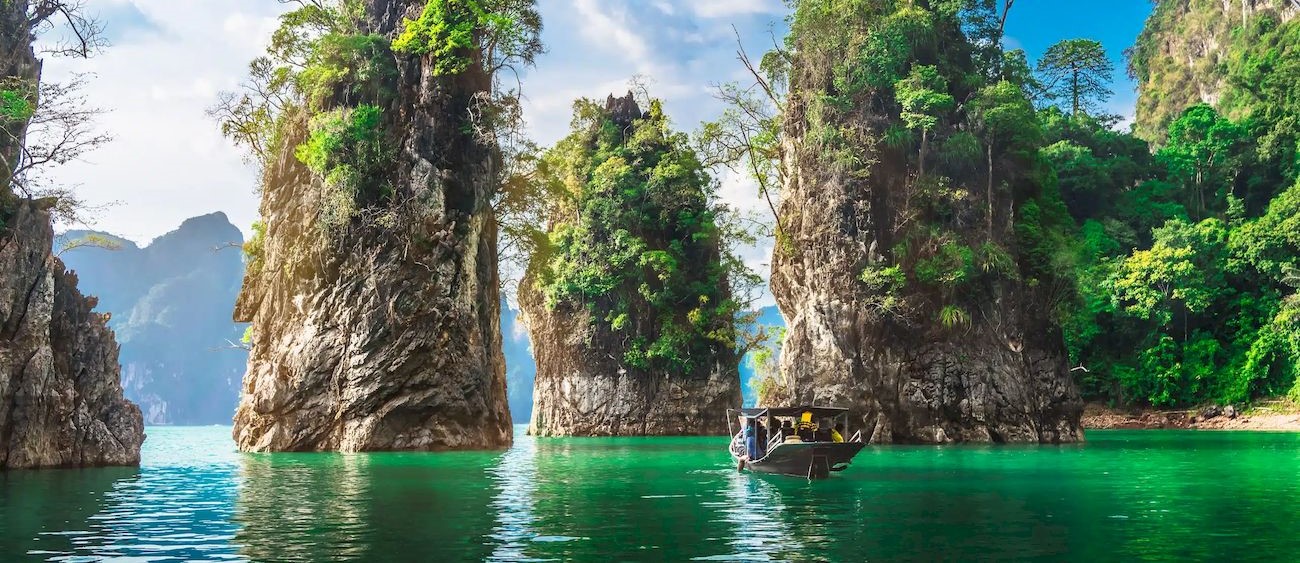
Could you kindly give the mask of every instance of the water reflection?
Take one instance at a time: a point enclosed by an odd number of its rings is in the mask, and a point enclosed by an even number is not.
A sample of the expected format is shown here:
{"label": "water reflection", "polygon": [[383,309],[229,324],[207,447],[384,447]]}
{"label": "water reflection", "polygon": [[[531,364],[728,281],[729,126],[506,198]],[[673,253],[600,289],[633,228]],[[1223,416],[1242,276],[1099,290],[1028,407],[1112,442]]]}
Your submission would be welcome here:
{"label": "water reflection", "polygon": [[614,549],[634,559],[681,561],[704,554],[724,552],[732,531],[717,502],[725,491],[726,465],[717,463],[717,452],[724,452],[715,440],[661,438],[657,439],[539,439],[536,443],[537,484],[534,493],[534,545],[527,552],[537,558],[569,560],[601,560]]}
{"label": "water reflection", "polygon": [[495,547],[489,559],[493,561],[526,561],[534,559],[528,554],[528,548],[537,535],[535,531],[534,496],[538,479],[536,460],[536,440],[529,437],[517,436],[515,446],[501,457],[500,461],[488,471],[499,492],[491,504],[496,520],[492,530],[492,542]]}
{"label": "water reflection", "polygon": [[104,470],[0,471],[0,555],[16,557],[23,555],[47,560],[63,560],[87,553],[111,532],[105,529],[104,520],[94,518],[105,511],[116,488],[130,488],[130,482],[138,477],[138,470],[130,467]]}
{"label": "water reflection", "polygon": [[26,554],[32,558],[56,561],[82,561],[120,558],[153,561],[215,560],[234,557],[232,542],[235,528],[231,521],[235,494],[235,470],[232,445],[228,446],[229,430],[220,428],[149,428],[145,462],[142,467],[0,473],[3,490],[0,501],[0,555]]}
{"label": "water reflection", "polygon": [[468,452],[464,453],[244,455],[235,521],[240,526],[235,538],[242,556],[255,560],[327,561],[346,560],[482,560],[492,554],[493,500],[500,493],[488,473],[502,453]]}
{"label": "water reflection", "polygon": [[781,553],[798,554],[806,551],[783,515],[786,509],[781,493],[765,476],[749,474],[733,473],[728,480],[728,487],[724,498],[714,502],[735,534],[728,543],[732,548],[730,553],[714,556],[696,557],[700,560],[757,560],[766,561],[783,558]]}
{"label": "water reflection", "polygon": [[532,439],[520,435],[511,451],[424,454],[312,455],[242,455],[234,452],[227,429],[153,429],[142,469],[0,473],[0,559],[181,561],[210,560],[313,561],[730,560],[1151,560],[1283,560],[1300,551],[1300,435],[1169,433],[1105,433],[1078,447],[900,447],[867,449],[847,472],[825,481],[736,473],[721,439]]}
{"label": "water reflection", "polygon": [[234,538],[243,556],[259,561],[278,559],[303,560],[335,560],[354,559],[365,551],[369,526],[367,510],[370,478],[365,474],[370,461],[365,455],[246,455],[242,461],[238,499],[234,520],[240,527]]}

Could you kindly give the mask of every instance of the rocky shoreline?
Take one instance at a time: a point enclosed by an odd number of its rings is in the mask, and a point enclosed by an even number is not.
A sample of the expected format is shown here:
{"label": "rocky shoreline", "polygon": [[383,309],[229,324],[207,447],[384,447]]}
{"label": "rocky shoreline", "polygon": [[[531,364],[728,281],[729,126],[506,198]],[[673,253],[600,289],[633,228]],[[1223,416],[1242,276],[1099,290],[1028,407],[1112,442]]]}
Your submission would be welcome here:
{"label": "rocky shoreline", "polygon": [[1293,405],[1266,404],[1262,407],[1246,410],[1239,409],[1233,406],[1213,406],[1189,410],[1163,410],[1141,409],[1132,410],[1116,409],[1090,403],[1085,409],[1082,422],[1086,430],[1145,430],[1168,429],[1293,432],[1300,432],[1300,411]]}

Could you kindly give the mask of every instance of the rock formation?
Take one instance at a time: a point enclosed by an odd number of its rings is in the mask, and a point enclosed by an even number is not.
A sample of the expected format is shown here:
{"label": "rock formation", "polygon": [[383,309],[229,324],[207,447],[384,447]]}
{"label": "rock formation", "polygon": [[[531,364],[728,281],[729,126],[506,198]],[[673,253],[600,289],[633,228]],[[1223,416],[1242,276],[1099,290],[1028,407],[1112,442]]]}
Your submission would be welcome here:
{"label": "rock formation", "polygon": [[141,410],[125,399],[119,381],[118,348],[105,316],[92,312],[96,299],[83,297],[77,288],[77,275],[66,271],[61,261],[50,252],[53,235],[50,216],[37,202],[23,200],[3,216],[5,225],[0,232],[0,468],[76,467],[138,464],[144,435]]}
{"label": "rock formation", "polygon": [[[240,385],[247,362],[247,352],[235,346],[245,333],[245,326],[232,322],[230,313],[240,289],[244,266],[237,244],[243,242],[242,233],[220,212],[184,220],[178,229],[158,237],[144,248],[112,234],[82,231],[64,233],[55,244],[68,268],[79,274],[82,289],[98,298],[97,310],[111,314],[110,324],[121,347],[122,385],[128,399],[141,406],[147,424],[205,425],[229,423],[238,402]],[[88,239],[115,242],[114,248],[77,244]]]}
{"label": "rock formation", "polygon": [[[252,349],[234,429],[235,441],[243,451],[316,451],[433,450],[506,447],[512,439],[500,332],[497,227],[491,205],[502,159],[496,146],[471,120],[493,89],[492,78],[479,53],[467,53],[463,69],[409,44],[403,53],[393,41],[411,21],[439,15],[419,2],[365,1],[355,38],[366,44],[368,72],[348,72],[344,83],[318,85],[328,95],[304,100],[306,114],[283,115],[285,142],[265,163],[262,215],[266,234],[250,242],[251,261],[235,311],[236,321],[253,323]],[[331,116],[371,128],[367,139],[350,138],[339,142],[372,143],[364,163],[359,145],[343,156],[324,155],[334,172],[323,174],[297,149],[336,131],[329,129]]]}
{"label": "rock formation", "polygon": [[[786,391],[766,398],[768,403],[788,401],[850,407],[855,431],[861,428],[872,443],[1019,442],[1065,442],[1081,440],[1081,401],[1070,377],[1062,332],[1051,320],[1051,275],[1033,267],[1017,231],[1025,209],[1040,196],[1032,175],[1017,172],[1029,167],[996,136],[968,129],[957,100],[975,100],[964,111],[1000,103],[1026,117],[1010,122],[1034,123],[1032,109],[1016,87],[1005,82],[977,92],[969,91],[974,63],[957,23],[921,2],[905,13],[815,14],[800,7],[784,126],[786,179],[780,211],[781,237],[774,257],[771,289],[789,326],[780,361]],[[846,58],[845,50],[857,28],[888,36],[896,25],[930,25],[932,33],[906,32],[917,38],[912,54],[864,50]],[[951,138],[976,145],[971,162],[963,162],[946,149]],[[911,96],[911,124],[900,117],[904,89],[923,92]],[[853,25],[816,19],[841,17],[858,18]]]}
{"label": "rock formation", "polygon": [[587,102],[578,112],[579,128],[547,156],[571,194],[553,205],[547,245],[536,253],[520,289],[520,301],[529,329],[537,366],[530,434],[545,436],[721,435],[727,432],[726,409],[740,406],[733,304],[721,258],[720,242],[707,192],[708,179],[682,137],[671,133],[657,103],[644,115],[630,94],[623,99],[611,96],[603,108]]}
{"label": "rock formation", "polygon": [[1300,4],[1293,1],[1249,0],[1159,0],[1130,55],[1130,68],[1138,83],[1139,97],[1136,109],[1135,127],[1138,135],[1151,142],[1162,143],[1169,124],[1187,108],[1198,103],[1220,106],[1229,84],[1230,61],[1234,58],[1232,51],[1251,49],[1242,42],[1258,41],[1255,33],[1240,33],[1248,27],[1268,28],[1293,19],[1300,13]]}
{"label": "rock formation", "polygon": [[[33,200],[15,193],[10,185],[0,186],[0,468],[76,467],[138,464],[144,435],[140,409],[124,399],[119,381],[118,348],[104,316],[92,312],[96,299],[83,297],[77,288],[77,276],[66,271],[62,262],[52,254],[53,229],[49,209],[58,203],[51,198]],[[31,113],[11,110],[11,95],[28,101],[33,109],[42,67],[32,48],[33,38],[27,0],[13,0],[0,6],[0,69],[5,76],[6,110],[2,126],[8,129],[0,142],[0,155],[9,164],[18,163]],[[14,170],[8,171],[6,182],[14,180]]]}

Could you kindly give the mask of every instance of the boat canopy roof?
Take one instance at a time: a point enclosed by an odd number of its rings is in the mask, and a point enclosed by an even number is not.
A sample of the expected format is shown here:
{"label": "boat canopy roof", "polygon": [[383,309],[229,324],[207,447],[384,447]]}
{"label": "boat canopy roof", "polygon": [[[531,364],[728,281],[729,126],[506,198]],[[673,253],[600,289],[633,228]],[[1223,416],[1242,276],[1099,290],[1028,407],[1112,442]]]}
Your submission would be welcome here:
{"label": "boat canopy roof", "polygon": [[748,418],[752,418],[767,415],[796,417],[805,412],[812,412],[814,417],[821,418],[835,417],[849,411],[845,408],[830,407],[798,406],[796,407],[779,407],[751,408],[741,409],[741,413]]}

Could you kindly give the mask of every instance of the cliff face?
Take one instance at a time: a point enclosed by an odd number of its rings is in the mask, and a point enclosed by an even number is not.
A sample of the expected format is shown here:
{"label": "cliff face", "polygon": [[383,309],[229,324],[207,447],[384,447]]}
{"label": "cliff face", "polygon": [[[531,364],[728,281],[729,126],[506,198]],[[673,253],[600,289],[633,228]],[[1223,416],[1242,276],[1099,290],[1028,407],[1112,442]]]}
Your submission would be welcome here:
{"label": "cliff face", "polygon": [[81,288],[99,298],[97,310],[111,314],[110,324],[121,346],[122,384],[128,399],[141,406],[147,424],[209,425],[229,423],[238,402],[240,384],[247,361],[247,352],[231,345],[240,341],[245,328],[229,318],[241,285],[244,268],[241,253],[232,243],[242,243],[243,235],[221,212],[185,220],[178,229],[161,236],[144,248],[109,234],[80,231],[67,232],[54,244],[58,248],[92,235],[117,242],[120,247],[112,249],[90,246],[73,247],[59,256],[81,279]]}
{"label": "cliff face", "polygon": [[[428,450],[505,447],[512,441],[500,333],[495,219],[490,204],[501,159],[495,146],[465,126],[476,99],[491,89],[491,78],[476,65],[455,75],[437,75],[429,58],[395,55],[385,48],[378,55],[397,68],[387,89],[396,94],[379,102],[395,150],[378,168],[386,175],[384,195],[346,194],[343,207],[356,207],[352,216],[330,230],[322,228],[322,217],[338,209],[340,194],[295,156],[295,148],[308,140],[307,118],[290,125],[286,145],[267,166],[261,210],[266,229],[236,305],[235,320],[253,323],[252,348],[233,434],[244,451],[314,451]],[[418,18],[424,3],[364,1],[364,32],[388,41],[398,34],[403,18]]]}
{"label": "cliff face", "polygon": [[0,232],[0,468],[72,467],[138,464],[144,433],[140,409],[125,399],[119,381],[118,348],[105,316],[91,312],[97,300],[83,297],[77,288],[77,275],[66,271],[62,262],[50,253],[53,236],[50,217],[37,202],[21,201],[7,216],[5,230]]}
{"label": "cliff face", "polygon": [[[0,468],[70,467],[138,464],[144,434],[140,409],[123,398],[119,381],[118,348],[105,317],[91,312],[96,300],[83,297],[77,288],[77,280],[51,252],[53,232],[49,209],[56,201],[19,198],[8,184],[0,188]],[[34,99],[42,71],[32,47],[33,40],[26,0],[14,0],[0,6],[0,71],[4,71],[6,93],[28,93]],[[17,163],[30,117],[6,113],[3,125],[8,133],[0,143],[0,153],[8,163]],[[12,170],[4,176],[12,181]]]}
{"label": "cliff face", "polygon": [[1162,0],[1157,3],[1136,45],[1130,53],[1130,70],[1137,79],[1140,94],[1136,110],[1136,131],[1139,136],[1154,143],[1163,142],[1167,126],[1186,108],[1200,102],[1219,106],[1226,91],[1231,89],[1231,62],[1241,51],[1249,51],[1260,44],[1259,36],[1280,22],[1288,22],[1300,13],[1300,6],[1289,0]]}
{"label": "cliff face", "polygon": [[568,193],[553,209],[547,245],[535,255],[520,289],[520,302],[527,321],[537,365],[530,434],[546,436],[724,435],[728,429],[724,410],[741,405],[735,348],[734,305],[722,266],[720,244],[706,192],[707,178],[680,136],[671,134],[657,105],[644,115],[630,94],[624,98],[610,97],[603,109],[590,103],[578,111],[578,130],[548,155],[553,170],[560,170]]}
{"label": "cliff face", "polygon": [[[970,92],[977,73],[956,22],[926,10],[924,1],[895,13],[837,14],[801,9],[795,18],[791,89],[784,122],[786,181],[780,213],[783,235],[774,257],[771,288],[788,326],[780,361],[784,383],[764,403],[793,402],[850,407],[854,420],[850,432],[861,428],[872,443],[1019,442],[1064,442],[1081,440],[1081,402],[1069,375],[1063,337],[1050,318],[1053,280],[1030,266],[1018,222],[1028,221],[1037,186],[1022,151],[1033,150],[1032,142],[1012,142],[1013,135],[982,130],[972,108],[992,108],[1021,117],[1004,121],[1033,126],[1033,112],[1019,87],[1003,82]],[[858,29],[888,35],[899,22],[929,27],[934,43],[918,40],[911,55],[849,50]],[[852,25],[826,19],[852,17]],[[963,109],[955,100],[972,100]]]}

